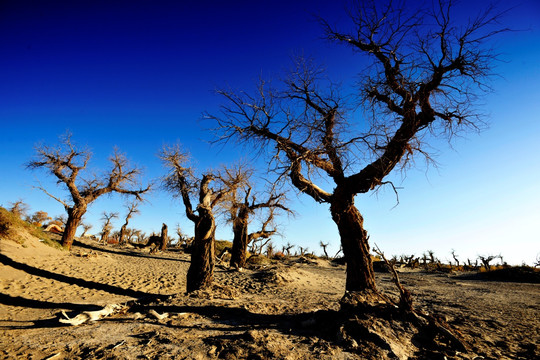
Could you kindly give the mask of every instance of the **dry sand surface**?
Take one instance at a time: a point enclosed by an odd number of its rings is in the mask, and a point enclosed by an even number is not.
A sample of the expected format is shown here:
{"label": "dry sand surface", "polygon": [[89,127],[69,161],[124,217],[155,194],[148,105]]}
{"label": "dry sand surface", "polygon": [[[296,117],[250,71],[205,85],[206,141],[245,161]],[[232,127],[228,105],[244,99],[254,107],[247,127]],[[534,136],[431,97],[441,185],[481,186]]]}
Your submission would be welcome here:
{"label": "dry sand surface", "polygon": [[[417,352],[415,347],[404,345],[399,349],[399,338],[385,353],[371,356],[361,348],[363,334],[355,340],[341,336],[341,328],[336,326],[340,299],[344,292],[345,267],[322,260],[308,262],[297,259],[232,272],[225,266],[217,265],[215,273],[215,288],[185,296],[185,278],[189,263],[189,255],[179,252],[168,251],[154,254],[142,249],[105,247],[88,240],[76,242],[70,253],[51,248],[34,239],[27,239],[23,246],[11,241],[0,240],[0,358],[11,359],[297,359],[445,358],[436,352]],[[468,347],[468,352],[455,352],[446,358],[473,359],[539,359],[540,285],[511,282],[482,281],[446,274],[430,274],[417,271],[400,273],[403,283],[415,295],[415,306],[427,312],[440,314],[459,334]],[[66,313],[71,319],[82,312],[102,309],[106,304],[123,304],[131,306],[101,320],[72,326],[58,322]],[[396,295],[389,274],[377,273],[378,284],[389,294]]]}

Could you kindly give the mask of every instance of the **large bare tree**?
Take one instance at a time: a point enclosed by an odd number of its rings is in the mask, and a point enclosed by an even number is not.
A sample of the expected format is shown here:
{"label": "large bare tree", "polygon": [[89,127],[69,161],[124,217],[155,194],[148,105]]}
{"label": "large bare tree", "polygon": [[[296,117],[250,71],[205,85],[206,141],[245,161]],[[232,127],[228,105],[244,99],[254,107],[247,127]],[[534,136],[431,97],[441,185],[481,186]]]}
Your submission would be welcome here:
{"label": "large bare tree", "polygon": [[[284,204],[286,199],[284,193],[277,193],[274,187],[264,193],[256,193],[253,188],[253,171],[247,167],[242,165],[229,168],[225,168],[221,171],[219,176],[220,180],[230,191],[224,199],[223,203],[229,220],[232,224],[233,232],[233,243],[230,263],[230,267],[241,268],[245,267],[247,248],[250,242],[256,239],[268,238],[276,232],[275,230],[268,230],[267,226],[274,220],[275,210],[280,209],[287,212],[292,213]],[[251,233],[248,232],[248,226],[252,216],[257,212],[265,209],[268,211],[269,216],[262,224],[261,230]]]}
{"label": "large bare tree", "polygon": [[[211,173],[206,173],[197,178],[194,174],[194,169],[188,165],[189,155],[181,150],[178,145],[164,148],[159,155],[168,173],[163,180],[164,187],[175,196],[181,197],[184,205],[187,218],[194,223],[194,239],[191,246],[191,260],[187,275],[187,293],[208,287],[212,284],[215,259],[215,226],[214,208],[229,190],[214,187],[216,176]],[[197,198],[197,207],[193,208],[191,197]]]}
{"label": "large bare tree", "polygon": [[103,195],[115,192],[121,194],[135,196],[138,200],[142,200],[142,195],[150,190],[150,186],[143,187],[138,184],[137,180],[142,171],[137,167],[130,165],[125,155],[116,150],[110,158],[111,169],[101,176],[93,175],[83,178],[79,177],[80,173],[86,169],[91,156],[90,150],[79,149],[71,142],[71,135],[67,134],[60,139],[60,144],[56,147],[41,145],[36,146],[36,158],[28,163],[27,167],[31,169],[45,169],[57,178],[59,184],[63,184],[69,192],[69,199],[63,199],[50,193],[40,185],[38,188],[63,205],[66,210],[68,216],[64,232],[62,236],[62,244],[65,248],[70,249],[77,229],[89,205],[99,197]]}
{"label": "large bare tree", "polygon": [[[485,89],[495,55],[485,43],[502,30],[498,23],[498,15],[492,7],[462,26],[454,24],[451,15],[453,2],[442,0],[426,11],[399,1],[396,8],[393,2],[362,2],[350,12],[353,29],[349,32],[339,30],[322,21],[328,39],[351,48],[368,66],[359,74],[357,94],[348,93],[330,80],[323,71],[308,60],[299,59],[286,79],[274,88],[262,80],[255,92],[218,91],[226,99],[220,113],[205,115],[217,124],[216,131],[222,142],[233,140],[269,151],[274,169],[287,176],[297,189],[313,198],[316,202],[329,204],[332,218],[337,225],[347,266],[346,289],[360,301],[378,301],[380,294],[376,287],[367,233],[362,215],[355,205],[355,196],[373,191],[386,184],[393,185],[384,179],[395,169],[409,166],[418,154],[428,157],[426,144],[431,136],[451,136],[464,129],[479,129],[483,124],[475,106],[478,95]],[[359,108],[364,110],[366,121],[361,121]],[[331,183],[331,189],[323,188]]]}

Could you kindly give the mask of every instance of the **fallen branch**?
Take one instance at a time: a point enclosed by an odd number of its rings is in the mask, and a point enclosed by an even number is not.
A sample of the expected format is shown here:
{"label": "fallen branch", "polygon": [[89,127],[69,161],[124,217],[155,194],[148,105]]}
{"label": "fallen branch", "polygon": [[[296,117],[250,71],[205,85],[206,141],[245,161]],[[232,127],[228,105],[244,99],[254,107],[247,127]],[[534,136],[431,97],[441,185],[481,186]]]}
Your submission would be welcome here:
{"label": "fallen branch", "polygon": [[168,317],[170,315],[167,313],[160,314],[158,313],[153,309],[150,309],[148,313],[156,318],[156,319],[161,320],[162,320]]}
{"label": "fallen branch", "polygon": [[59,322],[76,326],[80,325],[89,321],[96,321],[111,315],[111,314],[116,313],[125,308],[125,305],[115,304],[107,304],[103,309],[95,311],[86,311],[72,318],[67,315],[63,309],[62,313],[66,319],[59,319]]}
{"label": "fallen branch", "polygon": [[400,293],[400,298],[399,307],[403,310],[409,312],[413,312],[412,297],[409,291],[403,287],[399,279],[399,277],[394,267],[386,258],[384,254],[377,245],[375,245],[374,252],[382,258],[389,270],[392,275],[393,281]]}

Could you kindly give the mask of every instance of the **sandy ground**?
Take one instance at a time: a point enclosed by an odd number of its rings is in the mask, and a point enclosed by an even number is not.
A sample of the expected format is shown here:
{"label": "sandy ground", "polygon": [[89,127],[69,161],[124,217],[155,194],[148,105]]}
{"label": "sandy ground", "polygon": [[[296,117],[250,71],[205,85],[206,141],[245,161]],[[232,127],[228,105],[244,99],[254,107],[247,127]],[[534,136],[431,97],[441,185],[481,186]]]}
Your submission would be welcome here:
{"label": "sandy ground", "polygon": [[[90,240],[77,242],[70,253],[51,248],[28,238],[24,246],[0,239],[0,358],[9,359],[308,359],[352,359],[381,358],[381,354],[371,356],[360,350],[357,342],[340,336],[341,327],[336,327],[338,303],[344,291],[345,267],[322,260],[307,262],[298,259],[247,269],[241,272],[231,271],[225,266],[216,266],[214,290],[188,295],[184,294],[189,255],[171,251],[150,254],[145,249],[103,247]],[[482,281],[446,274],[431,274],[417,271],[400,273],[403,283],[415,295],[415,306],[423,311],[438,314],[453,327],[467,345],[468,352],[456,352],[446,358],[473,359],[540,359],[540,284]],[[84,311],[100,310],[106,304],[127,303],[131,306],[128,310],[94,322],[71,326],[59,322],[63,312],[71,318]],[[384,358],[445,358],[435,352],[415,352],[414,347],[392,348]],[[389,294],[397,295],[388,274],[378,272],[376,281]],[[165,317],[161,320],[151,314],[151,310]]]}

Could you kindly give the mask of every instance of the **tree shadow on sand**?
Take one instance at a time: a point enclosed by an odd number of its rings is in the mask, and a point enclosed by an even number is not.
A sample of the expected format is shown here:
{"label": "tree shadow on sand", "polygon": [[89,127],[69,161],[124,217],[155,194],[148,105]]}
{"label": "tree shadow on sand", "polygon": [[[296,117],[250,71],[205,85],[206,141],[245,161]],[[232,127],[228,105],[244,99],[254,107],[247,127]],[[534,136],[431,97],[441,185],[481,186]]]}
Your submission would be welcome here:
{"label": "tree shadow on sand", "polygon": [[83,279],[56,273],[46,270],[37,268],[26,264],[15,261],[5,255],[0,254],[0,263],[25,272],[29,274],[46,278],[62,282],[69,284],[96,290],[101,290],[112,294],[137,298],[142,298],[150,296],[156,296],[158,295],[130,289],[126,289],[111,285]]}
{"label": "tree shadow on sand", "polygon": [[108,253],[116,255],[121,255],[135,257],[140,258],[144,258],[162,260],[181,262],[189,263],[189,260],[178,259],[166,257],[161,257],[152,255],[148,255],[143,253],[139,251],[115,250],[109,249],[105,247],[96,246],[78,241],[73,241],[75,246],[91,250]]}
{"label": "tree shadow on sand", "polygon": [[[268,338],[260,334],[261,331],[270,330],[276,331],[284,338],[271,340],[279,342],[292,336],[297,337],[295,341],[308,344],[316,351],[318,347],[338,346],[345,350],[370,358],[393,358],[401,346],[414,348],[414,352],[422,358],[430,358],[438,354],[450,354],[455,352],[455,344],[450,344],[439,336],[437,331],[430,326],[418,327],[412,333],[406,316],[390,309],[380,320],[392,324],[392,335],[399,336],[407,333],[409,341],[388,341],[386,334],[375,331],[377,322],[370,311],[353,313],[349,311],[323,310],[308,312],[276,314],[263,314],[251,312],[245,308],[207,305],[203,306],[161,305],[136,304],[130,308],[130,312],[143,312],[153,310],[159,313],[188,313],[200,315],[209,321],[201,327],[200,321],[170,321],[160,325],[173,329],[178,329],[208,331],[209,335],[202,341],[215,347],[219,358],[248,358],[265,354],[269,358],[276,357],[268,348]],[[222,334],[215,335],[216,331]]]}

